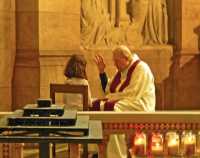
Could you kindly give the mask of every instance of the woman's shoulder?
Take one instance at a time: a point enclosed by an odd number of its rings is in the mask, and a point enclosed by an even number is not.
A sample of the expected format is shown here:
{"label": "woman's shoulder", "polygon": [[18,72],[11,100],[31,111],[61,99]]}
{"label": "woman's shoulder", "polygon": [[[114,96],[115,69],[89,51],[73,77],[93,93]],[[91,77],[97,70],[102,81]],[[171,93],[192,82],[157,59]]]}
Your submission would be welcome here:
{"label": "woman's shoulder", "polygon": [[78,85],[76,84],[81,85],[88,85],[88,81],[86,79],[80,78],[70,78],[72,79],[67,79],[65,83],[72,84]]}

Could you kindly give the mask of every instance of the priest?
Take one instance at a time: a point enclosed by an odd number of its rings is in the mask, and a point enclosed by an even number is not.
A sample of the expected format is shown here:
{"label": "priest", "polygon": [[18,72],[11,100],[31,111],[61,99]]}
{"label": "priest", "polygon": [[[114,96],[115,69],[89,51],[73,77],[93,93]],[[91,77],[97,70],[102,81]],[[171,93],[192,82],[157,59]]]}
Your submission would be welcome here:
{"label": "priest", "polygon": [[[125,111],[155,111],[155,90],[154,77],[148,65],[143,61],[139,58],[137,54],[131,52],[128,47],[122,45],[118,46],[112,51],[113,55],[113,60],[117,70],[116,74],[110,79],[107,76],[105,69],[106,66],[102,56],[98,55],[95,56],[95,61],[98,68],[102,87],[106,95],[105,99],[94,100],[92,110],[124,112]],[[107,149],[107,158],[113,158],[111,157],[120,158],[127,158],[127,149],[125,139],[125,135],[112,135],[110,138]]]}

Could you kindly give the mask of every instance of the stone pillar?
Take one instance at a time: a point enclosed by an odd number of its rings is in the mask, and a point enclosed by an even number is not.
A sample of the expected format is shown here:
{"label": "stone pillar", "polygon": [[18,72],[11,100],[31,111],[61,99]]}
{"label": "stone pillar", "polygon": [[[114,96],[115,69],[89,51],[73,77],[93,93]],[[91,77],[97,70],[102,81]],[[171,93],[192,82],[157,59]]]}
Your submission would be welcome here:
{"label": "stone pillar", "polygon": [[190,0],[192,1],[182,1],[182,39],[181,44],[182,42],[182,49],[184,52],[185,53],[192,53],[190,54],[196,53],[196,55],[199,51],[198,48],[198,44],[199,32],[198,30],[195,34],[195,29],[200,26],[200,11],[199,13],[200,7],[200,1]]}
{"label": "stone pillar", "polygon": [[39,69],[38,50],[39,44],[38,37],[39,39],[38,32],[38,0],[16,0],[16,58],[14,74],[13,85],[13,109],[16,109],[21,108],[26,104],[35,103],[36,98],[40,97],[39,96]]}
{"label": "stone pillar", "polygon": [[[16,46],[15,43],[15,0],[0,0],[0,111],[8,111],[12,110],[12,89],[13,73],[15,61]],[[0,158],[21,158],[24,156],[22,155],[23,151],[22,144],[13,144],[1,143],[0,146]]]}
{"label": "stone pillar", "polygon": [[0,111],[7,111],[11,110],[12,100],[12,87],[13,71],[15,59],[15,0],[1,0],[0,3],[0,66],[0,94]]}
{"label": "stone pillar", "polygon": [[174,63],[172,68],[173,74],[173,80],[174,80],[172,94],[174,97],[173,104],[175,109],[200,109],[199,104],[200,100],[200,96],[198,94],[200,91],[200,83],[199,85],[200,77],[200,73],[199,69],[200,65],[199,48],[199,44],[200,32],[198,28],[200,25],[200,1],[193,0],[187,1],[183,1],[175,0],[174,3],[177,9],[174,15],[176,17],[174,21],[175,26],[175,49],[173,61]]}

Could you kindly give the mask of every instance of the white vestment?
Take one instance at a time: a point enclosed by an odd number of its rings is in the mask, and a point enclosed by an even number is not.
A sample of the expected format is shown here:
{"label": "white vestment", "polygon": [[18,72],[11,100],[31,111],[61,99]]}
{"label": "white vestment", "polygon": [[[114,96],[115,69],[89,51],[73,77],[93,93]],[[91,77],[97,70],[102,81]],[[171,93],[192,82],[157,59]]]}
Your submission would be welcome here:
{"label": "white vestment", "polygon": [[[112,80],[109,81],[106,88],[107,98],[115,100],[120,100],[115,104],[114,109],[114,111],[120,112],[129,111],[155,111],[155,91],[154,78],[152,73],[149,67],[145,62],[141,61],[140,61],[133,72],[131,76],[131,79],[129,85],[121,92],[110,93],[110,90],[109,90]],[[120,135],[111,135],[108,143],[107,150],[107,158],[127,158],[127,147],[124,134]],[[127,69],[122,72],[121,73],[121,81],[117,88],[121,87],[120,86],[126,78],[128,70],[130,66]],[[135,54],[134,54],[132,63],[139,59],[137,55]]]}
{"label": "white vestment", "polygon": [[[65,105],[65,109],[70,110],[77,110],[81,111],[83,108],[83,98],[81,94],[67,93],[63,95],[63,101]],[[87,85],[88,87],[88,105],[90,106],[92,104],[91,93],[89,85],[87,80],[86,79],[78,78],[69,78],[71,79],[67,79],[65,83],[75,85]]]}

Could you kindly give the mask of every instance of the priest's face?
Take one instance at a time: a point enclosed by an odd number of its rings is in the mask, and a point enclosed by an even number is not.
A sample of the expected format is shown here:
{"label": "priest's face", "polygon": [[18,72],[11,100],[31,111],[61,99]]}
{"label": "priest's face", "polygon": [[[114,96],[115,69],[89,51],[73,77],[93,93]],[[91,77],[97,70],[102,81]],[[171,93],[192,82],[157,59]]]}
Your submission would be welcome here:
{"label": "priest's face", "polygon": [[127,67],[129,64],[129,60],[125,57],[121,55],[117,54],[114,54],[113,56],[113,60],[116,67],[117,67],[118,71],[122,71],[127,68]]}

